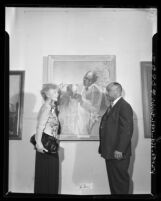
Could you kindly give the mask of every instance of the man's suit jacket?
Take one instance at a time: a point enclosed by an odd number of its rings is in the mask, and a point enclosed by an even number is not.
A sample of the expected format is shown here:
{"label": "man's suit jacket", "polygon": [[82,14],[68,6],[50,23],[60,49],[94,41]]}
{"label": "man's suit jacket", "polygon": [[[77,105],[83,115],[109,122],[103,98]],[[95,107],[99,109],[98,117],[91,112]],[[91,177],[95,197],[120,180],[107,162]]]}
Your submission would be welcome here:
{"label": "man's suit jacket", "polygon": [[122,98],[120,98],[117,103],[113,106],[109,113],[106,111],[102,118],[100,125],[99,133],[100,137],[100,141],[99,152],[103,158],[108,159],[113,159],[114,157],[114,151],[116,150],[124,153],[122,154],[125,158],[130,156],[131,154],[131,141],[133,130],[133,111],[129,103],[128,103]]}

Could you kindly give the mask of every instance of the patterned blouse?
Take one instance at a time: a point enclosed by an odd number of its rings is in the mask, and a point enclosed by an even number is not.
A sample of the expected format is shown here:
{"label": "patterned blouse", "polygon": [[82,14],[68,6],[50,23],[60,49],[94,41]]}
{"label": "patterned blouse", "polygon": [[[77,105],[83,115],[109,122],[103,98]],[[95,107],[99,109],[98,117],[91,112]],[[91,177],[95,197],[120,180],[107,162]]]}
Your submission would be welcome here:
{"label": "patterned blouse", "polygon": [[36,131],[37,135],[39,133],[43,133],[43,132],[51,136],[52,136],[56,137],[58,132],[59,123],[58,118],[55,111],[55,108],[51,107],[51,105],[50,104],[45,102],[40,109],[39,114],[38,112],[37,122],[37,126]]}

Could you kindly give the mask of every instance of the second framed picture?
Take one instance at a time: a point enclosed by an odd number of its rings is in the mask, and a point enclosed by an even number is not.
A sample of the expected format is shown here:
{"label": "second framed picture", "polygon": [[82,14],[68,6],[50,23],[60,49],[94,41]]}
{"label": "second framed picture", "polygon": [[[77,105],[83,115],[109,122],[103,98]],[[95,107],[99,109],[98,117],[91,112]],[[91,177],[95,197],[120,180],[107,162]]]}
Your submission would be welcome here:
{"label": "second framed picture", "polygon": [[24,92],[24,83],[25,71],[10,71],[9,80],[9,139],[12,140],[21,140],[22,138],[22,124],[23,110]]}

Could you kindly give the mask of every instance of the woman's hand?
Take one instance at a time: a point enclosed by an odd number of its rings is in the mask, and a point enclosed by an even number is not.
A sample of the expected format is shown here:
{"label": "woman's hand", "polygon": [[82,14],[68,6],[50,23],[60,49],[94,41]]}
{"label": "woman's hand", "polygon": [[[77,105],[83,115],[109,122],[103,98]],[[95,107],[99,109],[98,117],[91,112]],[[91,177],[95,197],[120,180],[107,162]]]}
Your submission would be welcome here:
{"label": "woman's hand", "polygon": [[45,146],[41,145],[43,144],[38,143],[36,145],[36,150],[41,153],[44,153],[49,151],[43,147]]}
{"label": "woman's hand", "polygon": [[123,158],[123,153],[116,150],[114,152],[114,158],[119,160]]}

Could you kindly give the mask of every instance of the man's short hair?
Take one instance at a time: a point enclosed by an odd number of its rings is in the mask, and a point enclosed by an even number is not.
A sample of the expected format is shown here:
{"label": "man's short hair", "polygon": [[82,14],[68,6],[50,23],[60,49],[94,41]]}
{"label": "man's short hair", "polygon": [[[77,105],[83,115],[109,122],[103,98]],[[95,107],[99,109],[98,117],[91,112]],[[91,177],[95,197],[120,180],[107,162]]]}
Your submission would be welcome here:
{"label": "man's short hair", "polygon": [[106,89],[108,90],[110,88],[114,86],[120,91],[121,94],[122,92],[122,88],[121,84],[120,84],[117,82],[111,82],[111,83],[107,85]]}

